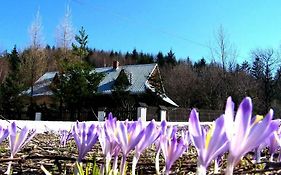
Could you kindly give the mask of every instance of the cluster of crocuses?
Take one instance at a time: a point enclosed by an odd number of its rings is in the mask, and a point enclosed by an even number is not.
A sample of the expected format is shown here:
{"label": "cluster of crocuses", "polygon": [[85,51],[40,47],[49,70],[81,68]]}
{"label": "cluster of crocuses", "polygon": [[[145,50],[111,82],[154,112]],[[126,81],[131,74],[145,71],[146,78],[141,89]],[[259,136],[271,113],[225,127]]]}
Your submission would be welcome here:
{"label": "cluster of crocuses", "polygon": [[[104,159],[104,163],[101,168],[101,174],[119,174],[123,175],[130,171],[134,175],[138,161],[143,151],[153,145],[155,150],[155,168],[157,174],[169,174],[174,163],[183,153],[187,151],[190,144],[194,145],[197,151],[198,158],[197,169],[197,174],[206,174],[208,166],[213,162],[217,170],[219,168],[218,163],[223,155],[227,155],[227,168],[223,171],[228,175],[232,174],[235,166],[247,152],[254,150],[256,153],[256,161],[260,161],[260,151],[266,147],[269,148],[271,156],[270,160],[273,161],[273,156],[281,145],[281,131],[279,128],[279,120],[273,120],[273,111],[269,110],[268,114],[264,118],[260,115],[252,116],[252,103],[249,97],[244,99],[235,113],[234,104],[230,96],[226,104],[225,113],[216,119],[210,127],[205,127],[200,124],[198,112],[194,109],[191,111],[188,126],[188,131],[184,131],[178,132],[176,126],[167,126],[166,121],[162,121],[158,126],[154,120],[146,124],[140,120],[136,121],[119,121],[110,114],[104,123],[98,125],[77,122],[69,131],[61,130],[61,145],[66,146],[66,141],[73,137],[76,143],[78,151],[78,156],[77,160],[80,167],[84,158],[98,141],[101,146]],[[29,136],[29,131],[26,127],[17,131],[16,123],[12,123],[8,129],[0,128],[0,142],[9,136],[9,140],[11,152],[11,158],[35,135],[33,130]],[[126,169],[127,158],[129,154],[133,154],[132,167],[131,171]],[[165,160],[165,166],[160,171],[159,160],[160,154],[162,154]],[[9,165],[7,173],[10,172],[11,163]]]}
{"label": "cluster of crocuses", "polygon": [[[94,144],[99,141],[101,145],[104,157],[104,164],[101,169],[102,174],[117,174],[118,171],[121,175],[126,174],[126,160],[130,152],[134,153],[131,173],[134,175],[137,163],[142,152],[147,148],[154,144],[156,149],[155,166],[157,174],[160,174],[159,161],[159,156],[161,152],[165,160],[165,166],[161,172],[168,175],[173,164],[187,149],[191,142],[195,147],[198,155],[197,174],[206,174],[208,166],[214,162],[216,172],[218,168],[218,162],[224,154],[228,152],[227,159],[227,167],[225,171],[226,174],[232,174],[235,166],[245,154],[255,149],[257,153],[256,159],[259,159],[259,151],[265,147],[269,147],[272,156],[280,146],[280,140],[281,130],[278,131],[279,125],[279,120],[273,120],[273,111],[269,110],[268,114],[264,118],[258,115],[252,116],[252,100],[248,97],[244,99],[235,113],[234,104],[230,96],[227,100],[225,113],[215,120],[211,126],[207,128],[200,125],[199,115],[195,109],[190,112],[188,131],[177,132],[177,126],[172,126],[168,127],[166,121],[162,121],[159,127],[154,120],[146,124],[139,120],[134,122],[124,121],[118,121],[110,114],[102,127],[93,124],[87,127],[85,123],[77,123],[73,128],[71,133],[77,145],[79,154],[78,161],[81,162],[87,152],[91,150]],[[122,155],[119,167],[118,165],[118,155]],[[113,164],[110,163],[113,157]]]}
{"label": "cluster of crocuses", "polygon": [[[131,171],[133,175],[135,174],[137,163],[143,151],[154,143],[157,151],[156,161],[157,159],[156,165],[158,174],[160,174],[159,165],[159,156],[161,149],[165,159],[166,165],[162,171],[168,174],[174,162],[187,150],[189,142],[188,139],[188,132],[181,132],[181,138],[179,139],[177,135],[177,127],[168,127],[166,121],[162,121],[161,126],[158,126],[154,120],[153,120],[147,124],[140,120],[132,122],[126,121],[117,121],[110,113],[105,122],[101,125],[89,124],[77,122],[72,128],[71,133],[65,130],[61,131],[61,144],[65,145],[71,134],[74,139],[78,149],[78,156],[77,160],[81,165],[83,159],[86,155],[99,140],[104,158],[104,164],[101,168],[101,174],[119,174],[123,175],[127,173],[126,166],[127,158],[130,153],[133,152],[132,169]],[[121,161],[118,160],[121,154]],[[118,166],[118,161],[121,164]],[[113,162],[111,164],[112,158]]]}
{"label": "cluster of crocuses", "polygon": [[252,103],[250,98],[245,98],[240,105],[237,111],[234,120],[234,104],[229,96],[226,106],[225,113],[216,120],[208,131],[206,131],[200,126],[198,113],[194,110],[192,110],[189,120],[189,126],[190,138],[196,149],[198,154],[198,159],[197,174],[206,174],[206,170],[213,159],[216,164],[216,160],[222,155],[228,151],[227,167],[224,173],[228,175],[233,174],[233,170],[236,165],[246,153],[263,145],[266,140],[272,137],[279,127],[279,120],[272,120],[273,116],[273,110],[269,110],[268,114],[264,118],[259,115],[252,117]]}
{"label": "cluster of crocuses", "polygon": [[[32,139],[36,133],[35,130],[31,129],[26,128],[28,127],[21,128],[17,127],[15,122],[14,122],[9,125],[8,128],[2,128],[4,127],[0,126],[0,143],[8,137],[9,139],[10,157],[12,159],[13,159],[20,149]],[[5,174],[10,174],[11,172],[11,166],[12,162],[9,162],[8,167],[8,168]]]}

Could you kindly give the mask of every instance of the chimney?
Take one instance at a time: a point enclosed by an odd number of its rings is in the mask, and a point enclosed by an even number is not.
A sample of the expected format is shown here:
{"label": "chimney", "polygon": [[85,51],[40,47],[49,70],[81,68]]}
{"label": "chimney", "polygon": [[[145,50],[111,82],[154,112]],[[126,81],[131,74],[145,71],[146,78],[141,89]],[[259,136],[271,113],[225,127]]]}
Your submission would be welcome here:
{"label": "chimney", "polygon": [[114,62],[113,60],[113,69],[116,69],[114,70],[118,69],[119,65],[119,62],[115,60]]}

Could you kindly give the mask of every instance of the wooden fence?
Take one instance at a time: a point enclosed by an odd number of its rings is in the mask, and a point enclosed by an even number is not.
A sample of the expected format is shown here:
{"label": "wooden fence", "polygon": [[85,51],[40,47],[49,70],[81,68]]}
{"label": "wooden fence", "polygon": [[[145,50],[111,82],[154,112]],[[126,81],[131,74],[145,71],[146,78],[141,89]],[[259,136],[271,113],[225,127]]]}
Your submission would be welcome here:
{"label": "wooden fence", "polygon": [[[79,116],[77,115],[79,114],[74,114],[74,117],[71,118],[69,112],[63,111],[63,113],[61,113],[57,111],[40,111],[42,115],[41,120],[56,121],[69,121],[73,120],[73,121],[77,120],[82,121],[96,121],[98,120],[97,115],[97,111],[93,111],[81,112]],[[184,122],[188,121],[191,109],[185,108],[168,108],[166,114],[166,120],[172,122]],[[118,118],[120,120],[124,120],[128,118],[130,120],[136,120],[137,118],[137,108],[135,108],[131,110],[130,111],[113,109],[107,109],[106,112],[107,115],[110,112],[112,112],[114,116]],[[200,118],[200,121],[212,121],[219,117],[220,115],[224,113],[224,111],[218,110],[210,110],[198,109],[199,114]],[[154,119],[157,121],[160,121],[160,108],[158,107],[153,107],[149,106],[147,109],[147,121]],[[11,117],[6,115],[2,115],[9,119],[18,120],[35,120],[35,113],[29,114],[25,113],[21,113],[21,117]],[[13,115],[11,116],[15,116],[17,115]]]}
{"label": "wooden fence", "polygon": [[[168,108],[167,111],[167,121],[174,122],[184,122],[188,121],[191,109],[187,108]],[[199,112],[200,120],[201,121],[212,121],[214,120],[224,113],[224,111],[220,110],[212,110],[198,109],[197,111]],[[149,121],[153,119],[154,119],[157,121],[161,120],[160,119],[159,107],[148,107],[147,112],[147,120]]]}

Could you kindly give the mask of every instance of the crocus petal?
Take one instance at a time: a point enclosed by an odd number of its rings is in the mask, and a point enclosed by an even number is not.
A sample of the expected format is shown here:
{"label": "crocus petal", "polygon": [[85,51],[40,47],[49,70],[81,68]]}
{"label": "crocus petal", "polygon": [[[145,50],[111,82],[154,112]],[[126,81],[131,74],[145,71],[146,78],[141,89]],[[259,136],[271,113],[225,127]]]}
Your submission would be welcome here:
{"label": "crocus petal", "polygon": [[202,136],[203,136],[203,129],[201,128],[198,114],[195,109],[193,109],[190,114],[189,123],[189,129],[190,135],[192,135],[191,139],[194,145],[194,146],[198,148],[198,150],[203,150],[204,148],[205,143],[204,139],[205,140]]}
{"label": "crocus petal", "polygon": [[[259,142],[262,142],[267,139],[263,138],[264,134],[268,128],[269,125],[272,121],[273,114],[273,110],[270,110],[269,112],[263,120],[257,123],[253,124],[253,127],[252,125],[251,130],[248,136],[247,135],[248,139],[244,141],[246,142],[245,147],[249,148],[247,149],[252,149],[256,147],[262,143]],[[268,137],[268,136],[269,135],[265,136]]]}
{"label": "crocus petal", "polygon": [[224,118],[225,122],[225,128],[227,128],[226,130],[226,134],[229,140],[231,139],[234,133],[233,134],[234,130],[234,104],[231,97],[228,97],[226,105]]}
{"label": "crocus petal", "polygon": [[167,145],[169,146],[168,150],[168,154],[165,161],[166,161],[166,172],[168,169],[169,171],[171,167],[174,162],[177,158],[175,152],[177,148],[177,140],[174,136],[171,141],[167,143],[171,143]]}
{"label": "crocus petal", "polygon": [[128,152],[133,149],[134,149],[136,145],[137,145],[144,135],[145,132],[144,131],[146,130],[142,130],[134,139],[132,139],[130,144],[128,148]]}
{"label": "crocus petal", "polygon": [[[270,123],[265,123],[268,121],[264,121],[260,123],[251,131],[251,132],[249,136],[246,145],[245,143],[245,147],[248,150],[244,149],[246,150],[243,152],[247,152],[261,144],[272,134],[273,134],[273,132],[277,130],[279,126],[279,123],[272,121],[268,122]],[[263,126],[268,125],[265,127]]]}
{"label": "crocus petal", "polygon": [[128,136],[127,127],[122,123],[124,122],[120,122],[117,124],[119,129],[118,128],[119,132],[118,130],[117,138],[123,152],[126,152],[126,147],[128,144]]}
{"label": "crocus petal", "polygon": [[152,120],[147,126],[145,129],[145,132],[143,137],[140,141],[138,145],[137,143],[136,150],[137,152],[141,153],[144,149],[150,145],[160,136],[160,132],[157,130],[156,125],[154,120]]}
{"label": "crocus petal", "polygon": [[119,122],[118,126],[119,130],[118,128],[117,138],[121,148],[124,155],[127,155],[131,150],[135,148],[135,147],[143,136],[144,134],[144,129],[141,128],[141,123],[137,122],[131,123],[127,122],[126,121],[124,125],[122,122]]}
{"label": "crocus petal", "polygon": [[279,142],[281,141],[279,141],[280,139],[276,130],[269,138],[268,141],[268,147],[270,154],[274,154],[278,149],[280,147]]}
{"label": "crocus petal", "polygon": [[10,134],[9,139],[9,146],[12,151],[14,149],[14,145],[16,142],[16,137],[17,133],[16,128],[17,130],[15,122],[14,122],[10,125],[9,130]]}
{"label": "crocus petal", "polygon": [[245,135],[249,134],[246,132],[249,132],[248,129],[250,125],[251,118],[252,112],[252,103],[250,98],[248,97],[246,97],[241,103],[238,109],[235,120],[234,125],[234,132],[235,130],[234,136],[230,144],[231,149],[236,149],[240,147],[241,147],[241,142],[243,142],[243,139],[247,139],[245,137]]}
{"label": "crocus petal", "polygon": [[29,131],[28,136],[27,138],[26,138],[24,142],[21,146],[20,149],[24,146],[26,145],[24,144],[26,144],[31,141],[31,140],[36,134],[36,130],[34,129],[30,130],[29,128],[28,133]]}
{"label": "crocus petal", "polygon": [[224,130],[224,116],[222,116],[215,120],[215,128],[209,144],[207,149],[206,152],[204,163],[206,167],[210,164],[210,162],[218,156],[222,154],[228,149],[227,140],[226,134]]}
{"label": "crocus petal", "polygon": [[1,131],[0,138],[0,143],[6,138],[7,138],[9,134],[9,130],[7,129],[5,129],[0,126],[1,127],[0,130]]}

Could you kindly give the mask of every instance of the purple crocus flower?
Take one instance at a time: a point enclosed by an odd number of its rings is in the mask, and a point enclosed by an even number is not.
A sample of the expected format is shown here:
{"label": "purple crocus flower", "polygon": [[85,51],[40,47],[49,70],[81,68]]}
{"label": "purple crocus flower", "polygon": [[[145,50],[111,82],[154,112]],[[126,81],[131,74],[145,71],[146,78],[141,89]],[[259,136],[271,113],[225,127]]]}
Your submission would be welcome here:
{"label": "purple crocus flower", "polygon": [[[18,151],[34,137],[36,133],[35,134],[35,130],[30,130],[26,127],[22,128],[18,133],[17,131],[17,127],[15,122],[13,122],[10,126],[9,131],[10,129],[9,141],[9,145],[11,153],[11,157],[14,157]],[[29,134],[30,132],[30,136]]]}
{"label": "purple crocus flower", "polygon": [[9,133],[9,129],[6,129],[1,126],[0,127],[0,143],[5,139],[8,137]]}
{"label": "purple crocus flower", "polygon": [[145,131],[142,127],[142,123],[140,121],[136,121],[136,122],[129,123],[117,122],[117,130],[116,134],[118,141],[119,144],[123,154],[121,163],[120,172],[121,170],[121,175],[124,175],[125,173],[125,169],[126,159],[129,152],[134,149],[144,135]]}
{"label": "purple crocus flower", "polygon": [[109,112],[108,117],[105,121],[104,126],[106,128],[106,132],[108,135],[116,140],[117,140],[116,136],[117,130],[117,120],[115,116],[114,118],[111,112],[110,114]]}
{"label": "purple crocus flower", "polygon": [[267,144],[269,149],[270,157],[269,161],[272,162],[273,162],[273,157],[276,152],[277,152],[278,148],[280,148],[281,144],[280,146],[281,143],[280,136],[281,135],[280,131],[281,131],[279,127],[279,130],[274,132],[269,138],[268,137]]}
{"label": "purple crocus flower", "polygon": [[[9,145],[11,154],[11,158],[13,158],[20,149],[32,139],[35,135],[35,130],[30,130],[26,127],[23,128],[17,132],[17,127],[15,122],[14,122],[10,125],[9,130]],[[7,172],[5,173],[10,173],[11,163],[10,161]]]}
{"label": "purple crocus flower", "polygon": [[197,151],[198,155],[197,174],[203,175],[206,174],[206,170],[209,165],[211,161],[218,157],[220,155],[227,151],[228,147],[228,142],[227,137],[225,132],[224,121],[224,116],[222,116],[215,120],[215,121],[207,133],[205,130],[202,126],[200,126],[199,116],[196,110],[194,109],[190,112],[189,125],[190,138],[194,145]]}
{"label": "purple crocus flower", "polygon": [[267,147],[268,143],[267,144],[268,141],[268,140],[262,143],[256,148],[254,149],[255,155],[255,163],[260,163],[261,157],[261,151],[265,148]]}
{"label": "purple crocus flower", "polygon": [[93,124],[92,124],[88,127],[87,127],[85,122],[81,123],[80,123],[77,121],[76,125],[73,126],[72,132],[72,136],[73,136],[77,146],[78,150],[78,162],[82,162],[82,160],[88,152],[92,149],[93,145],[97,142],[98,138],[98,132],[99,128]]}
{"label": "purple crocus flower", "polygon": [[[112,157],[113,156],[117,157],[117,161],[118,159],[118,153],[120,152],[120,148],[118,142],[117,144],[117,139],[114,134],[114,131],[117,130],[116,127],[116,118],[113,118],[112,115],[109,115],[108,119],[105,121],[104,125],[105,126],[101,128],[99,134],[99,141],[101,146],[105,161],[105,173],[108,174],[110,162]],[[116,169],[113,169],[114,172]],[[115,161],[114,164],[116,163]],[[116,166],[114,167],[116,168]]]}
{"label": "purple crocus flower", "polygon": [[66,146],[67,142],[71,137],[71,131],[68,131],[64,129],[65,130],[61,130],[59,131],[60,137],[60,146],[61,144],[64,148]]}
{"label": "purple crocus flower", "polygon": [[175,133],[174,133],[171,138],[168,136],[162,135],[160,139],[160,145],[165,161],[165,174],[169,174],[171,168],[173,164],[187,149],[188,145],[185,145],[182,137],[178,142],[178,140]]}
{"label": "purple crocus flower", "polygon": [[275,121],[272,121],[273,115],[273,110],[270,109],[268,113],[263,120],[259,119],[254,121],[256,122],[251,122],[252,112],[252,103],[251,98],[248,97],[244,98],[239,107],[236,114],[235,120],[233,120],[234,116],[234,104],[230,96],[227,101],[226,108],[225,116],[226,128],[227,135],[230,142],[229,152],[228,159],[228,163],[226,171],[226,174],[229,175],[233,174],[234,167],[240,160],[243,156],[245,154],[251,150],[258,147],[261,143],[278,129],[279,122]]}
{"label": "purple crocus flower", "polygon": [[[149,146],[154,143],[156,139],[160,136],[161,132],[160,128],[158,129],[157,130],[157,126],[154,120],[152,120],[145,128],[145,130],[144,135],[136,146],[135,149],[135,153],[133,158],[132,169],[132,175],[136,174],[135,173],[135,169],[138,161],[142,152]],[[141,122],[140,120],[139,122]]]}
{"label": "purple crocus flower", "polygon": [[183,139],[185,145],[189,145],[190,141],[190,136],[188,135],[190,135],[188,131],[183,131],[182,129],[181,134],[181,136]]}
{"label": "purple crocus flower", "polygon": [[157,139],[155,142],[156,149],[156,153],[155,164],[156,174],[160,174],[159,158],[160,156],[161,146],[160,148],[161,142],[161,137],[164,136],[165,136],[171,139],[173,136],[174,135],[175,135],[177,131],[177,127],[175,126],[167,126],[167,123],[164,119],[161,123],[161,132],[160,139]]}

